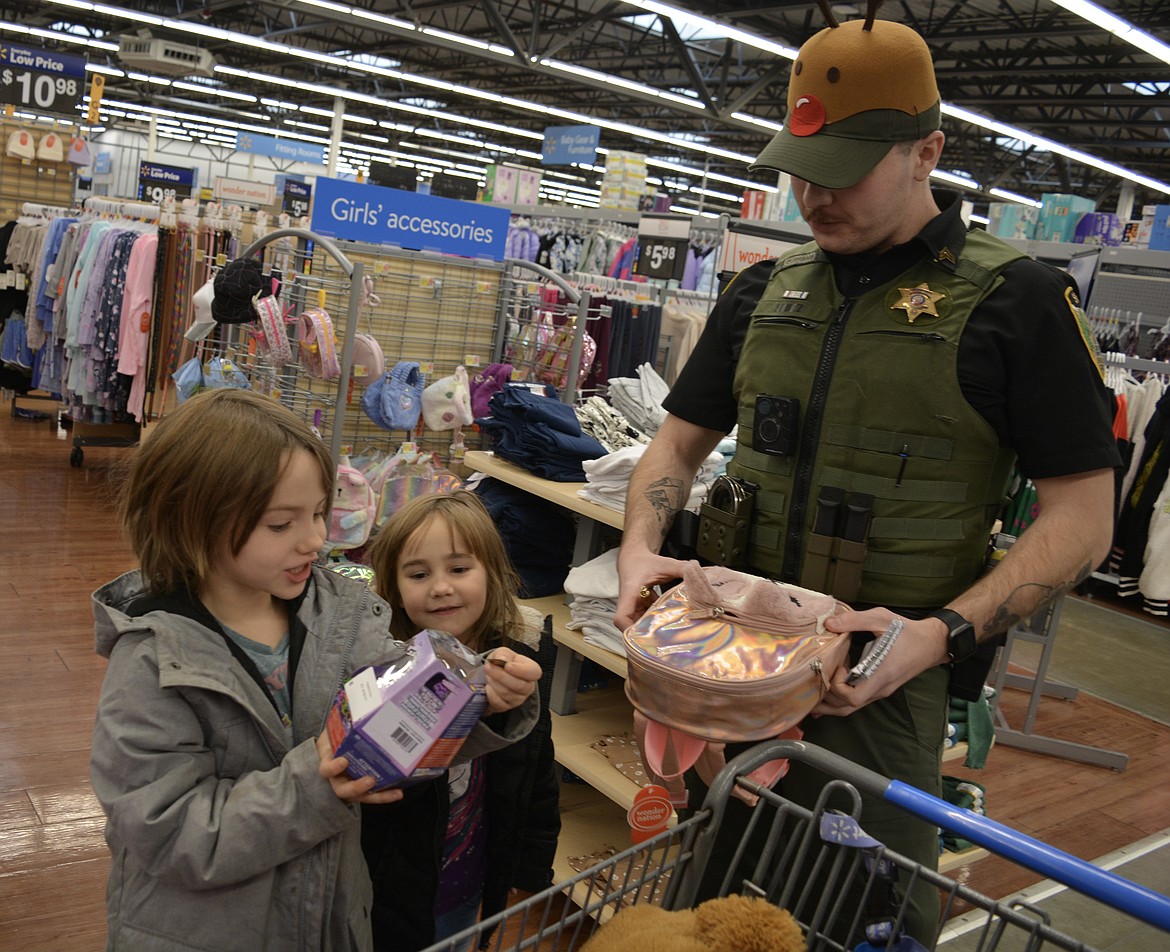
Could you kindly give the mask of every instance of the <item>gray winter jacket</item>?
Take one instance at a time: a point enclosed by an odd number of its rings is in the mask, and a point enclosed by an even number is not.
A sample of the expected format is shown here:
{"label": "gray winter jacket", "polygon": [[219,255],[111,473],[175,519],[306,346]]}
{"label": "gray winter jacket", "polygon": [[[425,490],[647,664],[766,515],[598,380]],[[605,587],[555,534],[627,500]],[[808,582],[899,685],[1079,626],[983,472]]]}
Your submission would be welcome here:
{"label": "gray winter jacket", "polygon": [[[316,567],[295,615],[305,632],[293,683],[293,746],[289,747],[278,715],[266,692],[235,659],[221,634],[182,614],[154,609],[134,618],[125,611],[143,592],[138,572],[130,572],[93,593],[97,653],[109,658],[95,726],[91,770],[95,792],[107,815],[106,838],[113,856],[108,886],[108,949],[120,952],[347,952],[370,949],[370,883],[360,848],[358,810],[339,801],[318,771],[316,743],[337,690],[357,668],[398,658],[404,647],[388,633],[390,607],[361,583]],[[500,735],[481,722],[459,752],[462,761],[524,738],[537,719],[536,695],[506,717]]]}

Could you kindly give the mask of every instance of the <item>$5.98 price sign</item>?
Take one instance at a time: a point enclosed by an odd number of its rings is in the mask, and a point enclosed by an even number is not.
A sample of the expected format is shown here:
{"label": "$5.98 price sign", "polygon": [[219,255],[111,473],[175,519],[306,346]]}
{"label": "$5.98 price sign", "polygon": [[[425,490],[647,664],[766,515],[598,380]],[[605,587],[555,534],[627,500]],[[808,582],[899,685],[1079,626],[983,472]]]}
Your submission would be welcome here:
{"label": "$5.98 price sign", "polygon": [[83,96],[85,85],[85,60],[81,57],[36,49],[0,42],[0,103],[9,103],[41,112],[56,114],[74,115]]}
{"label": "$5.98 price sign", "polygon": [[632,273],[645,277],[669,280],[679,280],[683,276],[689,242],[690,222],[675,216],[663,215],[645,215],[638,221],[637,256]]}
{"label": "$5.98 price sign", "polygon": [[633,271],[641,276],[665,279],[681,279],[685,266],[685,258],[688,246],[688,239],[666,238],[647,236],[640,236],[638,240],[638,257]]}

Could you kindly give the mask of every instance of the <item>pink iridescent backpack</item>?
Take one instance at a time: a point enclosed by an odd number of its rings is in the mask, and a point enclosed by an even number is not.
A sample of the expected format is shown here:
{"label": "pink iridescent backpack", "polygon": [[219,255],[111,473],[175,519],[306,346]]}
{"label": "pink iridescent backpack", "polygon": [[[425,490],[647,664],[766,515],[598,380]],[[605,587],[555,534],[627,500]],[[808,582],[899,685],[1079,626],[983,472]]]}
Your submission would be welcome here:
{"label": "pink iridescent backpack", "polygon": [[[693,765],[708,784],[724,764],[723,748],[727,742],[757,741],[780,736],[800,738],[799,723],[821,699],[836,668],[846,662],[851,636],[826,631],[824,620],[849,608],[828,595],[718,566],[702,566],[694,560],[686,565],[682,582],[662,594],[624,634],[628,672],[625,691],[635,709],[635,730],[647,769],[669,791],[675,804],[686,803],[682,774]],[[784,774],[787,762],[773,761],[758,769],[752,777],[767,787]]]}

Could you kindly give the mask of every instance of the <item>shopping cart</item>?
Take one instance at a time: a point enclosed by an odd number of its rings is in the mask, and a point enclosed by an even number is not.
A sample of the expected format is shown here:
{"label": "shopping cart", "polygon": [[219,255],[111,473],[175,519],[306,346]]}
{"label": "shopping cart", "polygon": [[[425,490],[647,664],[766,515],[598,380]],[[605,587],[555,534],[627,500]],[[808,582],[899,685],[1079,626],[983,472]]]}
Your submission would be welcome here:
{"label": "shopping cart", "polygon": [[[931,948],[947,949],[945,923],[963,911],[967,926],[963,948],[979,952],[1051,949],[1091,952],[1094,947],[1060,931],[1047,912],[1025,901],[999,902],[857,835],[864,826],[860,793],[878,798],[1073,889],[1112,914],[1120,914],[1169,933],[1141,950],[1170,948],[1170,899],[977,814],[960,809],[898,781],[892,781],[825,750],[799,741],[768,741],[737,756],[716,778],[700,811],[644,843],[621,852],[467,930],[430,947],[426,952],[465,952],[490,935],[489,949],[499,952],[573,952],[622,907],[651,901],[671,910],[692,907],[734,789],[759,797],[717,894],[757,895],[790,910],[805,932],[808,950],[850,952],[867,939],[866,928],[874,926],[873,909],[885,907],[885,938],[867,937],[873,948],[896,947],[906,907],[890,904],[890,883],[895,876],[904,892],[922,881],[938,889],[943,909]],[[782,757],[808,764],[834,777],[811,812],[752,782],[746,775],[767,761]],[[750,844],[758,853],[746,878],[737,873]]]}

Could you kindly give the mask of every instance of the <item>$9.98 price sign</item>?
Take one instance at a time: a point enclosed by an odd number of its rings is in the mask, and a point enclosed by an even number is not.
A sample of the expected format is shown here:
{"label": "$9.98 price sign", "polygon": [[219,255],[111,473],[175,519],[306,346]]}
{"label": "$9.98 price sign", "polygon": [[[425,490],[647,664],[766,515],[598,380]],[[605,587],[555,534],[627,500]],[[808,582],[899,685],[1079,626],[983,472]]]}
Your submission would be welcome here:
{"label": "$9.98 price sign", "polygon": [[0,42],[0,103],[9,103],[43,113],[74,115],[83,96],[85,85],[85,60],[81,57]]}

